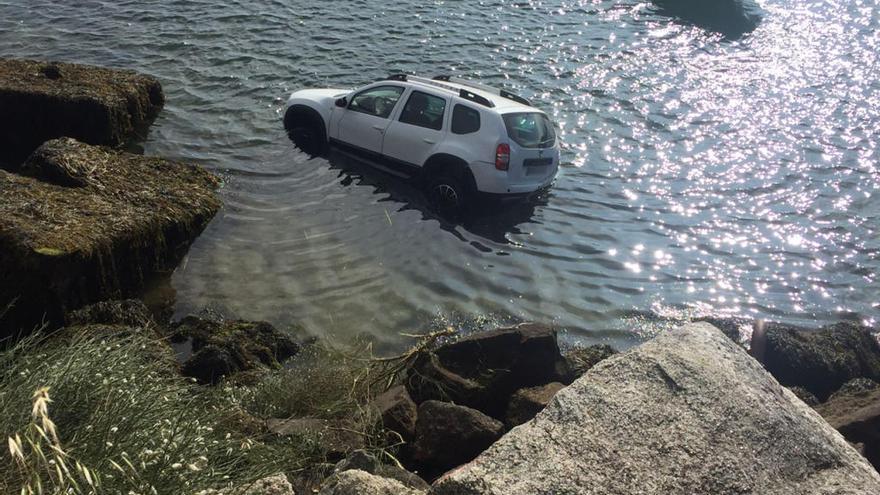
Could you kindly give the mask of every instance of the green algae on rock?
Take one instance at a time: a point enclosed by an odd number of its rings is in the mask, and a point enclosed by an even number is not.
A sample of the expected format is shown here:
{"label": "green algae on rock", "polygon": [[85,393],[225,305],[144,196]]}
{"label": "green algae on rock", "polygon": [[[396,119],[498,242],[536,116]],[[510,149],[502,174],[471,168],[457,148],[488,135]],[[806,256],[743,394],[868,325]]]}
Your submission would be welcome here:
{"label": "green algae on rock", "polygon": [[13,306],[1,318],[3,337],[28,332],[43,320],[53,327],[62,326],[66,312],[100,300],[123,297],[136,293],[152,274],[173,269],[185,253],[193,239],[202,231],[221,205],[215,191],[219,184],[218,179],[200,167],[88,145],[67,138],[48,141],[36,151],[22,167],[22,176],[0,170],[0,308],[12,302]]}
{"label": "green algae on rock", "polygon": [[0,156],[0,160],[9,168],[23,160],[35,149],[47,140],[64,136],[72,137],[91,144],[117,146],[125,143],[150,124],[164,105],[164,97],[160,83],[155,78],[132,71],[66,63],[0,58]]}

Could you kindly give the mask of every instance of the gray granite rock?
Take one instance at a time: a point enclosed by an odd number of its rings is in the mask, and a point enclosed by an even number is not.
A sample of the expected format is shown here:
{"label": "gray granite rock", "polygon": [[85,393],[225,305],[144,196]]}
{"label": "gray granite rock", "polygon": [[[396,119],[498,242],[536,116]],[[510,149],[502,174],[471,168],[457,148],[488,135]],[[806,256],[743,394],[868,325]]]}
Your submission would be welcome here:
{"label": "gray granite rock", "polygon": [[605,360],[572,385],[559,392],[544,411],[532,421],[517,427],[470,463],[444,476],[434,484],[435,495],[602,494],[857,494],[880,493],[880,475],[815,412],[781,386],[758,363],[712,325],[701,323],[676,328],[630,351]]}

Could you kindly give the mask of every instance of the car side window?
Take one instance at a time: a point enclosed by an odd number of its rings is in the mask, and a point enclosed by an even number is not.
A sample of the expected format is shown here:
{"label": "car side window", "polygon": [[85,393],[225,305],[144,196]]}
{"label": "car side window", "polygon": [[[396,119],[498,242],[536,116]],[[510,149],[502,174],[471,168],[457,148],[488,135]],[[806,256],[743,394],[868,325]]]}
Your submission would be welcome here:
{"label": "car side window", "polygon": [[457,134],[469,134],[479,131],[480,127],[480,113],[476,110],[460,104],[456,104],[453,110],[451,128],[452,133]]}
{"label": "car side window", "polygon": [[347,109],[372,115],[383,118],[387,118],[391,113],[395,105],[403,92],[404,88],[397,86],[379,86],[364,91],[355,95],[351,100]]}
{"label": "car side window", "polygon": [[443,125],[443,121],[446,105],[446,99],[418,91],[413,91],[401,113],[400,122],[436,130],[441,130]]}

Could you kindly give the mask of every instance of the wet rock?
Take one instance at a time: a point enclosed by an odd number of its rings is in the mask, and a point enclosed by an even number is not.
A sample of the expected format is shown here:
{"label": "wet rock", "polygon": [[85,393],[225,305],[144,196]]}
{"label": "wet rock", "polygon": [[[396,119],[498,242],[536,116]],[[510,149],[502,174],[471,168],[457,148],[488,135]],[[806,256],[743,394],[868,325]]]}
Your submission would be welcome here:
{"label": "wet rock", "polygon": [[351,452],[342,460],[335,465],[334,470],[336,473],[354,469],[364,471],[373,474],[378,470],[381,464],[377,458],[365,450],[360,449]]}
{"label": "wet rock", "polygon": [[849,322],[843,322],[816,330],[807,330],[779,325],[767,326],[764,363],[767,370],[783,385],[804,387],[822,401],[826,400],[830,394],[852,379],[862,377],[880,381],[880,347],[868,328]]}
{"label": "wet rock", "polygon": [[504,424],[474,409],[445,402],[431,400],[422,403],[419,407],[413,458],[422,467],[421,472],[430,477],[438,475],[451,468],[471,460],[497,440],[504,432]]}
{"label": "wet rock", "polygon": [[658,13],[680,19],[685,22],[719,33],[730,39],[736,39],[756,29],[762,20],[763,11],[757,3],[752,0],[653,0],[658,9]]}
{"label": "wet rock", "polygon": [[497,418],[503,418],[510,395],[521,388],[565,380],[569,373],[566,362],[560,354],[555,331],[548,327],[531,322],[512,327],[474,334],[440,347],[433,352],[420,355],[409,369],[406,380],[407,389],[415,402],[420,403],[426,400],[447,400],[477,409]]}
{"label": "wet rock", "polygon": [[880,383],[867,378],[857,378],[847,382],[829,397],[829,401],[833,400],[839,396],[848,396],[857,395],[869,392],[879,387],[880,387]]}
{"label": "wet rock", "polygon": [[216,321],[190,316],[181,320],[173,331],[172,342],[189,341],[193,354],[182,363],[182,371],[184,375],[194,377],[202,383],[216,383],[222,378],[237,372],[249,371],[263,366],[270,367],[278,367],[280,363],[296,354],[300,347],[293,339],[266,322],[232,321]]}
{"label": "wet rock", "polygon": [[809,391],[802,387],[787,387],[795,396],[806,404],[811,407],[815,407],[820,403],[816,396]]}
{"label": "wet rock", "polygon": [[753,322],[744,318],[731,317],[705,316],[696,318],[692,321],[697,322],[705,322],[714,326],[720,330],[733,341],[740,344],[745,344],[750,336]]}
{"label": "wet rock", "polygon": [[[26,176],[0,171],[0,308],[15,303],[0,319],[0,338],[27,333],[44,320],[54,329],[65,323],[65,314],[97,301],[122,298],[136,294],[155,273],[172,270],[220,206],[215,190],[219,183],[214,176],[198,167],[86,145],[70,139],[60,139],[46,143],[30,157],[25,167]],[[70,187],[58,184],[57,175],[51,170],[83,170],[82,186]]]}
{"label": "wet rock", "polygon": [[401,385],[398,385],[377,396],[374,400],[372,404],[377,410],[382,421],[383,426],[389,430],[396,432],[406,441],[410,440],[414,437],[417,417],[417,407],[410,397],[405,387]]}
{"label": "wet rock", "polygon": [[358,470],[349,470],[334,475],[326,480],[318,495],[425,495],[425,491],[408,488],[397,481]]}
{"label": "wet rock", "polygon": [[270,419],[265,422],[269,431],[276,435],[286,437],[293,437],[298,440],[312,442],[318,446],[325,454],[329,458],[341,459],[351,452],[365,447],[364,438],[342,422],[313,418],[293,418],[289,419]]}
{"label": "wet rock", "polygon": [[358,470],[377,475],[386,478],[398,481],[406,487],[414,489],[427,491],[430,487],[421,477],[404,469],[394,465],[383,464],[372,454],[364,450],[356,450],[347,455],[345,459],[336,464],[334,469],[334,473],[338,473],[350,470]]}
{"label": "wet rock", "polygon": [[516,495],[541,493],[642,494],[649,495],[732,494],[754,494],[775,495],[833,493],[841,495],[880,493],[880,475],[814,411],[778,384],[754,359],[717,329],[703,322],[673,329],[636,348],[605,361],[559,393],[535,419],[510,431],[477,459],[435,482],[434,495]]}
{"label": "wet rock", "polygon": [[117,146],[130,140],[149,125],[164,105],[164,97],[160,83],[155,78],[127,70],[111,69],[75,64],[16,59],[0,59],[0,162],[5,162],[8,168],[20,162],[45,141],[64,136],[71,137],[90,144]]}
{"label": "wet rock", "polygon": [[102,324],[109,325],[120,325],[138,327],[149,327],[155,325],[148,309],[141,301],[132,299],[122,300],[104,301],[90,305],[75,311],[67,315],[68,325]]}
{"label": "wet rock", "polygon": [[586,347],[575,347],[567,351],[564,355],[570,374],[566,383],[571,383],[601,361],[617,353],[615,349],[608,345],[604,344],[599,344]]}
{"label": "wet rock", "polygon": [[834,394],[827,402],[816,407],[816,411],[833,427],[837,429],[848,441],[855,445],[861,444],[862,453],[876,469],[880,470],[880,390],[876,386],[866,387],[866,383],[852,385]]}
{"label": "wet rock", "polygon": [[508,407],[506,418],[506,424],[509,429],[524,423],[535,417],[539,412],[545,408],[558,391],[565,387],[562,383],[554,382],[549,384],[541,386],[522,389],[514,393],[511,398]]}

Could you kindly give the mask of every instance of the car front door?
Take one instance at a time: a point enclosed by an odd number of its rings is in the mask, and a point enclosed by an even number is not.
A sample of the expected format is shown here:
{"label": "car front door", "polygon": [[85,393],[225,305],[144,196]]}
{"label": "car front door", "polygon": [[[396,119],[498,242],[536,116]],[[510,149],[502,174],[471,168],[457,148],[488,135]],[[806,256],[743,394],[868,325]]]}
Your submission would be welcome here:
{"label": "car front door", "polygon": [[411,165],[422,166],[437,145],[443,139],[447,104],[447,98],[417,90],[412,90],[398,118],[387,127],[382,150],[382,154],[396,161],[403,162]]}
{"label": "car front door", "polygon": [[382,85],[366,89],[352,96],[338,123],[338,140],[363,152],[380,155],[385,132],[388,127],[394,109],[404,90],[403,86],[389,85]]}

